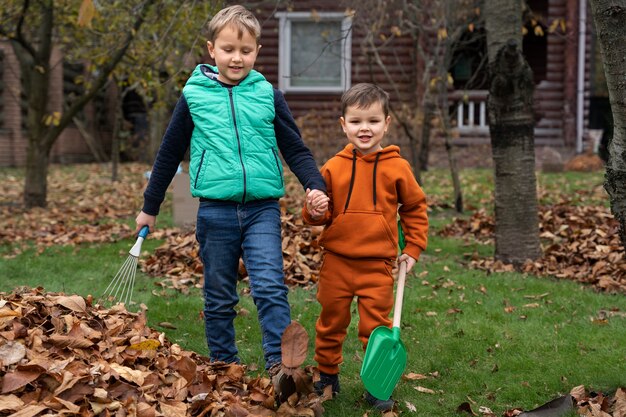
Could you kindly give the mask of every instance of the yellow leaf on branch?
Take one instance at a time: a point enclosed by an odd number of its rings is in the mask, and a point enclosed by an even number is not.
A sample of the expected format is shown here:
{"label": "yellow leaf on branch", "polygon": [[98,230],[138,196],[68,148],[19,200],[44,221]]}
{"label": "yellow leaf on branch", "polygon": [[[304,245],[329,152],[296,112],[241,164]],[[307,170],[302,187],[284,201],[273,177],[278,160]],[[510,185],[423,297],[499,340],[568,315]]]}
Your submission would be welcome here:
{"label": "yellow leaf on branch", "polygon": [[91,27],[91,23],[94,17],[95,13],[95,7],[92,0],[83,0],[79,10],[78,19],[77,24],[82,27]]}

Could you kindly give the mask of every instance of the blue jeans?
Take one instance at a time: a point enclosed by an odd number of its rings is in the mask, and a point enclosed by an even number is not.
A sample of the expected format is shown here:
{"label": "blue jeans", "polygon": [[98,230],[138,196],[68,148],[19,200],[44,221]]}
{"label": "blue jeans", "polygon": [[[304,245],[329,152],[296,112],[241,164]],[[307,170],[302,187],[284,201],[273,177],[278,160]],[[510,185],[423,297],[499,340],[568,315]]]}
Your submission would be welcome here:
{"label": "blue jeans", "polygon": [[238,269],[239,260],[242,255],[249,277],[251,293],[258,311],[258,317],[262,333],[262,345],[267,369],[281,360],[281,336],[291,321],[287,287],[284,280],[279,202],[275,200],[263,200],[242,204],[224,201],[201,201],[198,210],[196,236],[200,246],[200,254],[204,267],[204,306],[205,330],[211,359],[216,361],[239,362],[233,321],[236,316],[235,307],[239,300],[237,291]]}

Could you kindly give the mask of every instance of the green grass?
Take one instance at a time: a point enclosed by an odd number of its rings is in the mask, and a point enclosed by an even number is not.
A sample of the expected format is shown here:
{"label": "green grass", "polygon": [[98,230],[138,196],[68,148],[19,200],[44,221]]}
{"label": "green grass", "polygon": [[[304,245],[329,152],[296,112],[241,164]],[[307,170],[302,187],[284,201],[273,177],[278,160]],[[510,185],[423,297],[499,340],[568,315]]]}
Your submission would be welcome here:
{"label": "green grass", "polygon": [[[595,391],[613,392],[618,386],[626,386],[626,317],[626,296],[601,294],[577,283],[527,276],[518,273],[492,274],[470,269],[465,265],[463,254],[477,252],[488,257],[493,250],[490,246],[470,244],[454,239],[442,239],[431,233],[429,248],[408,278],[405,292],[401,336],[408,350],[407,372],[428,375],[428,379],[400,382],[394,394],[401,411],[408,414],[407,402],[417,407],[417,415],[446,417],[457,415],[456,407],[469,400],[475,412],[483,405],[498,415],[511,408],[533,409],[581,384]],[[11,259],[0,259],[0,291],[10,291],[20,286],[43,286],[45,290],[99,296],[121,266],[132,243],[127,241],[114,244],[49,248],[39,255],[30,250]],[[138,273],[134,301],[147,304],[149,325],[166,333],[169,339],[187,349],[207,354],[203,323],[201,319],[202,299],[198,288],[182,294],[155,285],[159,280]],[[358,375],[363,353],[356,338],[356,312],[344,348],[344,363],[341,369],[342,392],[337,398],[324,404],[328,416],[362,416],[369,410],[360,399],[363,389]],[[255,372],[264,368],[255,306],[249,296],[242,294],[236,325],[241,359]],[[293,318],[303,324],[310,336],[308,365],[312,363],[315,321],[319,312],[314,289],[293,288],[290,292]],[[566,177],[540,177],[547,187],[565,192],[563,183],[574,184],[571,193],[602,183],[601,175],[578,174]],[[476,205],[489,199],[489,171],[474,170],[463,181],[476,184],[472,199]],[[425,191],[443,201],[449,190],[445,171],[431,172],[425,176]],[[438,225],[448,222],[452,213],[442,210],[432,214]],[[161,242],[148,238],[144,244],[144,251],[152,252]],[[604,321],[597,320],[603,310],[620,312]],[[418,386],[433,390],[434,394],[417,392]],[[164,321],[175,325],[176,329],[160,327]]]}

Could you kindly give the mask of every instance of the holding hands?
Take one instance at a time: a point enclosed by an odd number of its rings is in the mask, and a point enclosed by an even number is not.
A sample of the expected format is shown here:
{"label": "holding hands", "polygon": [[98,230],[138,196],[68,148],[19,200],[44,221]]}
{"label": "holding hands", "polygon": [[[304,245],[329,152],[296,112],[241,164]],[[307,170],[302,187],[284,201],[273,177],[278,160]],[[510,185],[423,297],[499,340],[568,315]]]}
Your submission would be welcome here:
{"label": "holding hands", "polygon": [[329,197],[323,192],[316,189],[312,190],[308,189],[306,191],[306,211],[310,214],[312,218],[316,220],[321,218],[325,214],[328,209],[329,201]]}

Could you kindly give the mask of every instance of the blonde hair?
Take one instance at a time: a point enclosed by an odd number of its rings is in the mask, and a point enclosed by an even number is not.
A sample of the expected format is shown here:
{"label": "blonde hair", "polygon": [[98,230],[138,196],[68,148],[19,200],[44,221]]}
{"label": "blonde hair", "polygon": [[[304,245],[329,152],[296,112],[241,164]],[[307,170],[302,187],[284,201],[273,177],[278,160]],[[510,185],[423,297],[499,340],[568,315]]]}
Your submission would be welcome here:
{"label": "blonde hair", "polygon": [[389,94],[377,85],[369,83],[360,83],[353,86],[348,90],[344,92],[341,98],[341,113],[344,117],[347,107],[355,106],[361,109],[367,109],[373,104],[379,102],[381,105],[386,118],[389,114],[390,109],[389,104]]}
{"label": "blonde hair", "polygon": [[208,40],[214,42],[220,31],[229,25],[233,25],[238,31],[239,38],[243,37],[244,31],[255,37],[258,43],[261,33],[261,26],[254,14],[241,5],[233,5],[220,10],[211,20],[208,25],[207,32]]}

